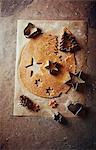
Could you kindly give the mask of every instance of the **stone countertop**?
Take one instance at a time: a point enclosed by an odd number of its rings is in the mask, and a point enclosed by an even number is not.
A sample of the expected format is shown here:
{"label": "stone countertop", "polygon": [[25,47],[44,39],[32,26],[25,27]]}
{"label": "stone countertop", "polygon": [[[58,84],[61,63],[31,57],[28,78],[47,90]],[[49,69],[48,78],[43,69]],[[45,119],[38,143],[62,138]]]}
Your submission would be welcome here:
{"label": "stone countertop", "polygon": [[[96,75],[95,77],[96,71],[96,53],[95,55],[96,47],[96,2],[88,2],[90,1],[80,2],[79,0],[74,2],[75,1],[52,0],[54,1],[48,0],[44,1],[44,0],[2,0],[0,3],[1,10],[0,13],[0,29],[1,27],[0,34],[1,35],[0,42],[0,149],[7,150],[21,150],[19,149],[28,150],[56,150],[62,150],[66,149],[71,150],[71,149],[82,150],[92,150],[96,149],[96,103],[95,99],[96,93]],[[88,30],[88,58],[87,62],[88,68],[88,76],[87,99],[87,106],[90,108],[88,117],[85,119],[75,118],[69,118],[67,126],[63,126],[50,119],[46,119],[40,118],[39,119],[31,117],[16,117],[12,116],[12,109],[14,93],[14,83],[16,52],[16,34],[17,20],[20,19],[67,19],[74,20],[82,19],[87,20],[89,25]]]}

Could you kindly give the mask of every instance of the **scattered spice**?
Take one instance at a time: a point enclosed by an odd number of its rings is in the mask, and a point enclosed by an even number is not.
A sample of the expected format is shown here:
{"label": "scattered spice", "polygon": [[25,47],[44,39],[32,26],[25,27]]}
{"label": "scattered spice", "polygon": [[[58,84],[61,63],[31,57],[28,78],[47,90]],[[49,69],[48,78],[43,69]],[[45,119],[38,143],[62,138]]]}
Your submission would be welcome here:
{"label": "scattered spice", "polygon": [[22,95],[20,97],[20,102],[22,106],[28,108],[30,110],[37,112],[40,110],[40,106],[37,104],[33,103],[31,99],[26,96]]}

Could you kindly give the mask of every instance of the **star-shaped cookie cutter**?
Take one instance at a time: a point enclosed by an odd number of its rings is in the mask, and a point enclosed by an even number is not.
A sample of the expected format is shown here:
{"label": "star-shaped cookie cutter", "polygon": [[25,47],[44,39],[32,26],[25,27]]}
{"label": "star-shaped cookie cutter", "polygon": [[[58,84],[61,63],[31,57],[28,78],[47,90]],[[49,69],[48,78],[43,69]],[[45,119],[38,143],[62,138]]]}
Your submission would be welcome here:
{"label": "star-shaped cookie cutter", "polygon": [[77,89],[79,84],[84,84],[85,82],[85,81],[81,79],[81,75],[82,71],[79,71],[79,72],[75,74],[71,73],[70,74],[71,79],[67,82],[66,83],[66,84],[72,86],[76,91]]}
{"label": "star-shaped cookie cutter", "polygon": [[61,65],[59,63],[55,62],[49,60],[47,65],[44,67],[49,70],[50,74],[55,75],[57,75],[60,71]]}

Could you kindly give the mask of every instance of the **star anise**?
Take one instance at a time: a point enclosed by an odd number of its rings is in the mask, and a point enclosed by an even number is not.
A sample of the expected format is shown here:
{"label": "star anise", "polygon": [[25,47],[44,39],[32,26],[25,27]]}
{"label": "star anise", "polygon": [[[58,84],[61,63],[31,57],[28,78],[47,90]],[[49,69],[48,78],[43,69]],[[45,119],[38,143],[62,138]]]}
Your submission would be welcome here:
{"label": "star anise", "polygon": [[60,50],[64,52],[74,52],[80,49],[80,46],[76,39],[68,29],[66,29],[65,28],[64,33],[62,36],[60,44]]}
{"label": "star anise", "polygon": [[58,75],[58,74],[60,71],[61,65],[59,63],[55,62],[53,62],[49,60],[48,63],[49,64],[44,67],[49,70],[50,74],[54,75]]}
{"label": "star anise", "polygon": [[24,30],[24,34],[26,38],[34,38],[41,34],[41,29],[40,29],[36,27],[34,27],[36,26],[31,23],[28,23],[28,24]]}
{"label": "star anise", "polygon": [[71,86],[76,90],[77,90],[79,84],[84,84],[86,82],[80,78],[82,77],[80,77],[82,72],[81,71],[75,74],[71,73],[70,74],[71,80],[69,80],[66,84],[70,85]]}

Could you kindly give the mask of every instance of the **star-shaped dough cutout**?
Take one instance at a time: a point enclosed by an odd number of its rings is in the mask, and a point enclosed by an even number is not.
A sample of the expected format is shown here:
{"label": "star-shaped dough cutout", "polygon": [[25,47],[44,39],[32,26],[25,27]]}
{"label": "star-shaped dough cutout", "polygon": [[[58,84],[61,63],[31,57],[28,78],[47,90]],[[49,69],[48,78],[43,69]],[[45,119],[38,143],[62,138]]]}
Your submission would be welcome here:
{"label": "star-shaped dough cutout", "polygon": [[71,86],[76,90],[77,90],[79,84],[84,84],[85,82],[85,81],[81,79],[81,74],[82,72],[81,71],[75,74],[71,73],[70,74],[71,80],[69,80],[66,84],[70,85]]}
{"label": "star-shaped dough cutout", "polygon": [[33,58],[32,57],[31,63],[29,65],[25,66],[25,68],[29,68],[30,70],[30,77],[32,77],[33,73],[36,74],[37,74],[39,69],[40,69],[40,65],[39,67],[40,64],[37,64]]}

